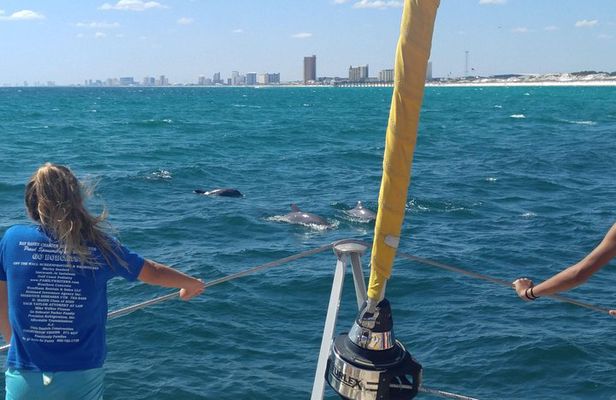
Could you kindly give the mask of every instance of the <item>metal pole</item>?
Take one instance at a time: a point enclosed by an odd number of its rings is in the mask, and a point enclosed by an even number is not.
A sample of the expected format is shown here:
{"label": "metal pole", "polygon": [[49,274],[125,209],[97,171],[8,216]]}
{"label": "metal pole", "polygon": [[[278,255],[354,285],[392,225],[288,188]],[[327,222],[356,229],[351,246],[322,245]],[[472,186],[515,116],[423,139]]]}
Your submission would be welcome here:
{"label": "metal pole", "polygon": [[[329,355],[334,337],[337,318],[344,282],[345,269],[350,257],[354,270],[353,272],[356,292],[359,301],[360,297],[364,299],[367,297],[365,283],[363,279],[363,273],[359,259],[367,247],[360,242],[352,240],[347,240],[334,243],[333,248],[337,258],[336,264],[328,308],[320,349],[312,392],[311,400],[323,400],[325,384],[325,374]],[[357,287],[359,281],[363,286],[360,288]],[[356,259],[354,263],[352,259]]]}

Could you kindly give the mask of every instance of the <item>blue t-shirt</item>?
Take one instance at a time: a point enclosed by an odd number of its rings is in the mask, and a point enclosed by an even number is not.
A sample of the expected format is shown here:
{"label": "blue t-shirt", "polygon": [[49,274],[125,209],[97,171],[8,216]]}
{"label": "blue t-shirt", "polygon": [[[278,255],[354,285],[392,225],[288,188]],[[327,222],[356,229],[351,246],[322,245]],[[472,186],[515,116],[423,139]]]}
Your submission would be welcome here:
{"label": "blue t-shirt", "polygon": [[108,256],[109,264],[98,249],[91,246],[90,250],[98,263],[94,265],[84,265],[77,259],[72,259],[69,267],[65,254],[54,239],[49,237],[39,226],[15,225],[7,230],[0,243],[0,280],[7,281],[9,312],[9,319],[12,329],[12,335],[7,361],[7,367],[47,372],[80,370],[102,367],[106,354],[106,339],[105,328],[108,310],[107,299],[107,281],[116,276],[121,276],[129,280],[136,280],[145,262],[142,257],[110,239],[115,252],[127,264],[123,267],[113,255]]}

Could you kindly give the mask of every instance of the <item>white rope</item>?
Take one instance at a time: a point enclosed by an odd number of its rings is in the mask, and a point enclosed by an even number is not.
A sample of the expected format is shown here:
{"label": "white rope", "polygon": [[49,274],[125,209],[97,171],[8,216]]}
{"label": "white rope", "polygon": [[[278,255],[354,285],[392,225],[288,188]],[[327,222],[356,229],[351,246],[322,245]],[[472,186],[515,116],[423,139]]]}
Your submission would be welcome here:
{"label": "white rope", "polygon": [[[205,284],[205,289],[221,283],[229,281],[267,269],[282,265],[292,261],[327,251],[333,247],[332,243],[320,247],[267,263],[233,274],[211,281]],[[398,256],[423,264],[451,271],[489,282],[508,287],[512,286],[511,282],[467,270],[431,260],[400,252],[398,252]],[[178,291],[108,313],[108,319],[118,318],[149,306],[161,303],[179,297],[179,291]],[[549,297],[555,300],[568,303],[589,309],[597,312],[609,314],[609,309],[558,295],[549,295]],[[466,396],[421,386],[419,392],[456,400],[476,400],[478,399]],[[403,389],[412,389],[413,386],[393,384],[389,387]],[[0,352],[4,352],[9,348],[8,344],[0,346]],[[360,241],[354,241],[368,246],[371,244]]]}
{"label": "white rope", "polygon": [[470,397],[463,395],[457,394],[436,389],[426,387],[422,385],[419,389],[419,392],[430,394],[440,397],[458,400],[479,400],[476,398]]}
{"label": "white rope", "polygon": [[[478,399],[471,397],[466,396],[444,391],[436,389],[428,388],[422,385],[420,386],[418,391],[423,393],[430,394],[440,397],[458,400],[478,400]],[[400,384],[391,384],[390,388],[413,390],[413,386]]]}
{"label": "white rope", "polygon": [[[511,282],[467,270],[431,260],[404,253],[398,253],[398,256],[423,264],[428,265],[447,270],[469,276],[478,279],[486,281],[510,288],[513,286]],[[598,306],[588,303],[572,299],[564,296],[554,294],[545,296],[552,299],[585,308],[604,314],[609,314],[610,309]]]}
{"label": "white rope", "polygon": [[[299,253],[254,267],[243,271],[210,281],[205,284],[205,288],[207,288],[248,275],[285,264],[295,260],[321,253],[332,248],[332,243],[326,245]],[[108,313],[107,318],[110,319],[118,318],[149,306],[161,303],[179,297],[179,291],[171,293],[150,300],[113,311]],[[9,349],[9,343],[0,347],[0,353]]]}

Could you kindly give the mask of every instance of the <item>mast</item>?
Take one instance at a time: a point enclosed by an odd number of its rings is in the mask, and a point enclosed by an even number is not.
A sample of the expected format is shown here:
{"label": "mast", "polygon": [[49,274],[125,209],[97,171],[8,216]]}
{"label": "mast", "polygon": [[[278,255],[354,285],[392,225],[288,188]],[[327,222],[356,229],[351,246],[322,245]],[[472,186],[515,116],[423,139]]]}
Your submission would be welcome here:
{"label": "mast", "polygon": [[420,112],[424,90],[427,65],[430,53],[434,23],[440,0],[405,0],[400,35],[396,53],[395,72],[395,81],[386,136],[386,143],[383,164],[383,174],[379,196],[379,207],[377,215],[371,259],[371,271],[368,291],[369,305],[376,305],[384,296],[386,281],[390,278],[394,259],[399,242],[404,216]]}

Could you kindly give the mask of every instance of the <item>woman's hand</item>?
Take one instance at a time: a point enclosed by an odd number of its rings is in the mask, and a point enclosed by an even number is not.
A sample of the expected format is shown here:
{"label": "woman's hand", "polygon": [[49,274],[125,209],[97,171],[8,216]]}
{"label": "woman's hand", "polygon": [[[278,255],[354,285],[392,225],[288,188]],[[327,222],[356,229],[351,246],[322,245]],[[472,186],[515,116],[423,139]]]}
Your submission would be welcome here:
{"label": "woman's hand", "polygon": [[189,300],[194,297],[199,295],[203,292],[205,288],[205,284],[202,280],[198,279],[194,279],[189,285],[180,289],[180,298],[185,301]]}
{"label": "woman's hand", "polygon": [[531,279],[525,278],[520,278],[515,280],[512,284],[513,287],[519,297],[525,301],[531,301],[531,299],[530,298],[526,296],[526,290],[532,287],[533,283]]}

